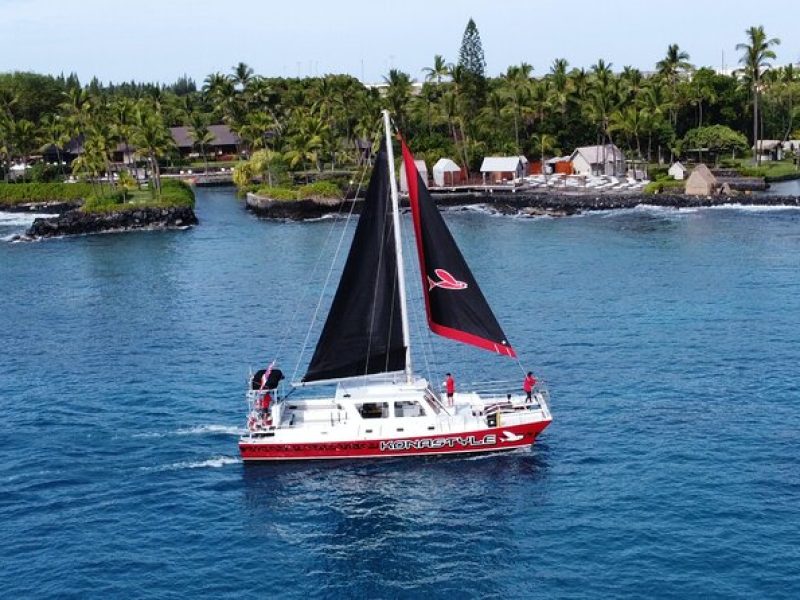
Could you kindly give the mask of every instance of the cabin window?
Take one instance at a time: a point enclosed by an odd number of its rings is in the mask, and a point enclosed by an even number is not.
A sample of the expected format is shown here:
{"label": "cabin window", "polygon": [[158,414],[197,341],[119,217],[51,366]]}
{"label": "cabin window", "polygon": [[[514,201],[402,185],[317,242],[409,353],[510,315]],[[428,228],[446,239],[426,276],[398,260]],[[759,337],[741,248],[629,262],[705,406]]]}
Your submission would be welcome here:
{"label": "cabin window", "polygon": [[357,409],[362,418],[367,419],[371,419],[388,418],[389,406],[388,402],[370,402],[368,403],[355,404]]}
{"label": "cabin window", "polygon": [[395,401],[394,405],[395,415],[397,417],[421,417],[426,415],[425,410],[419,402],[415,401]]}

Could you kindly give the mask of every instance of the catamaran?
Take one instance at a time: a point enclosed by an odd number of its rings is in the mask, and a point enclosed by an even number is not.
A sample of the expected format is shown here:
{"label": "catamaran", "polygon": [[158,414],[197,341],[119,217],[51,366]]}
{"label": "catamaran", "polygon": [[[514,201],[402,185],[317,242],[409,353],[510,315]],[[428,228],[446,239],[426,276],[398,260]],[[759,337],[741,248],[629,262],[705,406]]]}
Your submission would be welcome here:
{"label": "catamaran", "polygon": [[[552,420],[547,389],[538,383],[529,400],[519,384],[500,383],[454,393],[452,401],[413,371],[397,186],[389,113],[384,111],[385,144],[377,157],[353,240],[328,316],[304,377],[285,391],[280,370],[274,367],[256,372],[247,391],[248,425],[238,444],[244,462],[325,459],[385,458],[402,456],[466,454],[528,448]],[[428,325],[435,334],[515,359],[516,354],[497,321],[420,176],[409,148],[401,142]],[[307,393],[317,384],[335,385],[335,393],[319,394]]]}

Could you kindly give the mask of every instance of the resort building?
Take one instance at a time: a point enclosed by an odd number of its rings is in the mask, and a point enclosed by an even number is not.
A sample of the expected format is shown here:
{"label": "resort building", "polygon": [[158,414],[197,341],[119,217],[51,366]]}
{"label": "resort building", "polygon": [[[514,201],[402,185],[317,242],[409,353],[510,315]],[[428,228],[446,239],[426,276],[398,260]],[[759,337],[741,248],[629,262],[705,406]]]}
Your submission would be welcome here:
{"label": "resort building", "polygon": [[432,172],[434,185],[439,186],[452,186],[461,183],[463,179],[462,170],[454,161],[448,158],[441,158],[433,165]]}
{"label": "resort building", "polygon": [[[221,124],[216,125],[211,125],[207,128],[214,137],[213,141],[207,146],[206,153],[210,156],[237,155],[241,141],[238,135],[232,131],[227,125]],[[171,127],[170,132],[177,147],[182,157],[186,157],[192,155],[199,155],[199,150],[191,133],[191,128],[183,126],[179,127]]]}
{"label": "resort building", "polygon": [[617,176],[624,175],[626,162],[623,152],[614,144],[580,147],[575,149],[570,158],[574,172],[580,175],[604,175]]}
{"label": "resort building", "polygon": [[686,183],[685,191],[686,195],[707,196],[713,195],[716,191],[718,183],[716,178],[705,164],[701,163],[693,170]]}
{"label": "resort building", "polygon": [[688,172],[687,168],[683,166],[681,162],[677,161],[671,165],[668,171],[669,176],[676,180],[684,180]]}
{"label": "resort building", "polygon": [[517,156],[509,156],[505,157],[484,157],[480,170],[482,174],[484,186],[487,182],[492,183],[497,183],[510,182],[524,177],[527,173],[527,166],[528,162],[525,157]]}
{"label": "resort building", "polygon": [[[427,167],[424,160],[414,160],[416,167],[426,187],[428,187],[428,174]],[[408,192],[408,187],[405,167],[405,163],[401,161],[399,171],[400,187],[400,191],[406,193]]]}
{"label": "resort building", "polygon": [[750,149],[752,150],[756,150],[762,161],[779,161],[783,159],[783,142],[780,140],[760,140]]}
{"label": "resort building", "polygon": [[792,154],[796,155],[800,154],[800,140],[787,140],[782,143],[782,147],[784,156],[788,154]]}

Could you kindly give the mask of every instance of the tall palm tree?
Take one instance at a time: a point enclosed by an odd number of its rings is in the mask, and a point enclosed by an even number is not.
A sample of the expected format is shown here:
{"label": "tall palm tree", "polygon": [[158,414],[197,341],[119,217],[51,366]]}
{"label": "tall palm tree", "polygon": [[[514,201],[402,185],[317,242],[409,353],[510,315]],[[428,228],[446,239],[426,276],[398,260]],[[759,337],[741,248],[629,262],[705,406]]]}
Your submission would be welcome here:
{"label": "tall palm tree", "polygon": [[437,86],[441,86],[442,80],[443,77],[447,76],[452,65],[448,65],[443,56],[437,54],[434,57],[434,61],[432,66],[423,68],[423,72],[425,73],[425,80],[429,82],[436,81]]}
{"label": "tall palm tree", "polygon": [[656,63],[656,67],[659,73],[667,79],[672,85],[682,73],[690,70],[694,67],[689,63],[690,57],[689,53],[680,49],[678,44],[669,44],[667,52],[664,58]]}
{"label": "tall palm tree", "polygon": [[670,111],[671,121],[674,128],[677,124],[677,118],[680,101],[680,97],[677,91],[677,86],[680,79],[681,75],[693,69],[693,65],[689,62],[690,56],[688,52],[681,50],[677,44],[669,44],[665,58],[656,64],[657,72],[667,81],[672,97],[672,107]]}
{"label": "tall palm tree", "polygon": [[52,147],[56,150],[57,160],[62,177],[65,175],[64,168],[64,163],[62,159],[62,151],[64,147],[71,139],[64,125],[63,118],[58,115],[45,115],[42,119],[40,130],[41,137],[44,144],[40,150],[43,152]]}
{"label": "tall palm tree", "polygon": [[204,172],[208,174],[208,160],[206,148],[216,139],[214,135],[209,129],[205,117],[199,113],[194,113],[190,115],[189,126],[189,134],[193,141],[195,146],[200,150],[204,163]]}
{"label": "tall palm tree", "polygon": [[759,98],[761,78],[764,71],[768,69],[771,63],[768,61],[776,59],[776,55],[772,48],[780,44],[780,40],[776,38],[768,38],[763,26],[752,26],[745,31],[748,43],[738,43],[735,50],[743,52],[739,62],[743,67],[745,75],[750,80],[753,103],[753,159],[755,163],[760,164],[760,155],[758,146]]}
{"label": "tall palm tree", "polygon": [[513,104],[514,129],[517,153],[521,153],[519,126],[522,116],[521,108],[531,94],[530,78],[533,68],[530,64],[523,62],[518,66],[509,66],[503,78],[505,81],[505,91],[504,96],[510,98]]}
{"label": "tall palm tree", "polygon": [[412,81],[408,74],[397,69],[391,69],[386,77],[384,77],[384,81],[388,86],[385,98],[389,108],[401,129],[405,129],[407,119],[406,114],[406,108],[411,97]]}
{"label": "tall palm tree", "polygon": [[35,124],[27,119],[20,119],[12,121],[11,140],[13,151],[9,154],[18,156],[23,164],[26,168],[30,156],[38,146],[37,139],[37,133]]}
{"label": "tall palm tree", "polygon": [[151,168],[154,186],[154,192],[157,198],[161,196],[161,181],[159,159],[167,155],[170,150],[174,145],[173,139],[164,123],[162,116],[150,106],[140,103],[136,110],[133,142],[137,149],[137,153],[147,160]]}
{"label": "tall palm tree", "polygon": [[253,77],[254,72],[253,69],[243,62],[240,62],[233,67],[231,78],[235,85],[239,86],[241,90],[245,90]]}

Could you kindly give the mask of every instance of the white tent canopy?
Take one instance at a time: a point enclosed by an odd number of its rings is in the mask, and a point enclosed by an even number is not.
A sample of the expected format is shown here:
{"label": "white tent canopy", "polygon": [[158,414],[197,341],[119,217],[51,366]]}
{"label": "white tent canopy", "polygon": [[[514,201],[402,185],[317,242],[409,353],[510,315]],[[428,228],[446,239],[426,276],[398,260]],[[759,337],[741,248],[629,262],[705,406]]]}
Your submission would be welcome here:
{"label": "white tent canopy", "polygon": [[445,182],[447,173],[460,173],[461,169],[454,161],[448,158],[440,158],[434,165],[432,170],[433,174],[433,180],[437,186],[442,186],[447,185]]}
{"label": "white tent canopy", "polygon": [[521,169],[522,162],[519,156],[510,156],[502,157],[495,156],[484,158],[481,166],[480,171],[484,173],[493,172],[508,172],[512,173]]}
{"label": "white tent canopy", "polygon": [[[424,160],[415,160],[414,162],[419,173],[426,187],[428,186],[428,174],[427,167]],[[400,191],[406,193],[408,192],[408,186],[406,176],[405,165],[404,161],[400,164],[399,175]]]}

